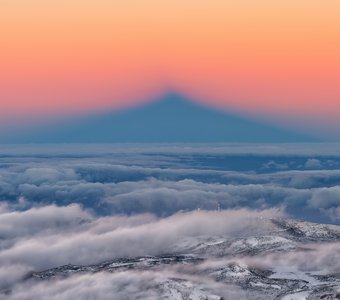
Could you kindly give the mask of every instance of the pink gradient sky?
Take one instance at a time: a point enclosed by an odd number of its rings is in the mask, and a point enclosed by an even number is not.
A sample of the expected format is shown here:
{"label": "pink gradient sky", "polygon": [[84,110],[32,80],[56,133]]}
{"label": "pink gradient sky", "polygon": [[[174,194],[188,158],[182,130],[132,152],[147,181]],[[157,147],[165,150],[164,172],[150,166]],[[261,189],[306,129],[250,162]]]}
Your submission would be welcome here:
{"label": "pink gradient sky", "polygon": [[277,0],[240,0],[236,1],[220,0],[205,1],[201,0],[127,0],[123,1],[89,0],[48,1],[44,0],[12,0],[0,2],[0,117],[3,125],[10,119],[43,118],[47,116],[90,112],[123,107],[152,99],[171,89],[184,94],[191,98],[222,109],[324,136],[340,137],[340,0]]}

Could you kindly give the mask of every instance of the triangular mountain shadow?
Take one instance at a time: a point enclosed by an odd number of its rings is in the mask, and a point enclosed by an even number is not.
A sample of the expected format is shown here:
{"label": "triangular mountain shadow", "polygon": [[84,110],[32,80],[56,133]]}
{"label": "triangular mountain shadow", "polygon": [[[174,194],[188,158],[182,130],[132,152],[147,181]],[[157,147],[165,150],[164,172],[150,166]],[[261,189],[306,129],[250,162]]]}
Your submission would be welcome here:
{"label": "triangular mountain shadow", "polygon": [[33,130],[29,133],[16,135],[16,142],[23,143],[96,143],[129,142],[134,143],[143,142],[200,142],[204,143],[213,142],[307,142],[316,141],[316,139],[300,134],[236,116],[197,104],[187,100],[178,94],[170,94],[163,98],[134,108],[80,117],[65,122],[61,125],[48,126],[40,131]]}

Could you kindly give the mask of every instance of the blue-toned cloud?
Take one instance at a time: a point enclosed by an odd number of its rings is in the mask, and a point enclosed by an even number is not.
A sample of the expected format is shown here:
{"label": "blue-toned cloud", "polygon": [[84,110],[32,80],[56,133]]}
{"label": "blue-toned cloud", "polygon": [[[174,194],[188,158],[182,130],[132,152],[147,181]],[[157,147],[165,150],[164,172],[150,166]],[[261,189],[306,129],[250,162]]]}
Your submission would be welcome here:
{"label": "blue-toned cloud", "polygon": [[[26,146],[22,146],[28,153],[20,152],[20,147],[5,149],[0,159],[0,200],[18,210],[46,204],[68,205],[78,203],[90,210],[102,215],[151,213],[160,216],[168,216],[179,211],[188,211],[200,209],[211,210],[239,208],[243,207],[259,209],[275,207],[285,207],[287,212],[293,217],[306,218],[310,220],[339,222],[337,210],[338,204],[334,187],[340,184],[339,158],[323,153],[320,147],[297,146],[296,155],[291,154],[292,148],[274,145],[254,147],[253,154],[245,155],[252,150],[249,146],[199,146],[195,147],[178,145],[169,147],[151,145],[103,146],[74,147],[73,146],[52,148],[46,146],[35,150]],[[267,153],[271,150],[275,153],[270,158]],[[324,194],[325,200],[320,200],[320,194]],[[288,155],[279,154],[287,149]],[[314,152],[314,158],[309,155]],[[237,150],[242,154],[236,155]]]}
{"label": "blue-toned cloud", "polygon": [[[304,219],[319,222],[340,223],[340,158],[337,144],[324,150],[321,146],[298,145],[295,149],[287,145],[171,145],[117,145],[67,146],[57,147],[44,145],[39,149],[33,146],[5,146],[0,151],[0,292],[9,288],[12,292],[5,299],[70,299],[79,298],[86,299],[87,295],[103,299],[109,294],[114,293],[124,299],[141,297],[145,299],[159,299],[166,296],[162,293],[162,283],[156,280],[163,277],[169,279],[174,273],[190,291],[203,287],[207,297],[217,291],[227,299],[231,288],[224,286],[221,291],[207,276],[212,259],[199,266],[184,266],[180,273],[174,268],[159,269],[150,273],[121,272],[117,274],[99,274],[75,276],[67,280],[57,279],[51,284],[47,282],[21,281],[32,271],[39,271],[67,264],[87,265],[116,258],[177,253],[187,249],[188,242],[204,237],[245,237],[270,232],[273,228],[270,220],[285,217]],[[312,250],[307,253],[280,254],[249,258],[244,262],[251,265],[278,266],[285,264],[306,270],[309,265],[317,269],[321,265],[333,272],[338,272],[338,243],[324,246],[308,245]],[[233,299],[245,299],[249,296],[236,289]],[[295,242],[289,242],[288,247],[296,247]],[[141,289],[150,283],[150,290]],[[172,282],[176,289],[178,283]]]}

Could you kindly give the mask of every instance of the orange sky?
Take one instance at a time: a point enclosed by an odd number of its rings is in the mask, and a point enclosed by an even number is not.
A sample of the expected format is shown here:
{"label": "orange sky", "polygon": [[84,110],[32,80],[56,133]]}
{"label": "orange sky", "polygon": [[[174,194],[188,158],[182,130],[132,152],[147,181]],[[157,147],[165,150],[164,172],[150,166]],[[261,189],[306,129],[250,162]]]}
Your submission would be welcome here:
{"label": "orange sky", "polygon": [[161,0],[0,0],[0,114],[2,118],[16,115],[69,113],[98,110],[110,107],[119,107],[146,100],[169,89],[177,90],[200,101],[244,114],[250,114],[268,121],[286,124],[294,124],[303,130],[310,129],[312,123],[323,133],[340,132],[340,26],[340,0],[239,0],[235,1],[221,0]]}

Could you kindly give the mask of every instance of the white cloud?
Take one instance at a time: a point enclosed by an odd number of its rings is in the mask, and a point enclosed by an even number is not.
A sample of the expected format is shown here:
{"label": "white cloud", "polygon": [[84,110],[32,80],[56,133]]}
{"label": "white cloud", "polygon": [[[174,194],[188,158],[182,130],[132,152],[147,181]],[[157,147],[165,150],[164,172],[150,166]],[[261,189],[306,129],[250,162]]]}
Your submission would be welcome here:
{"label": "white cloud", "polygon": [[317,169],[322,168],[322,164],[320,160],[319,159],[311,158],[312,159],[308,159],[305,164],[305,168],[310,169]]}
{"label": "white cloud", "polygon": [[[48,268],[70,263],[79,264],[97,263],[104,260],[117,257],[149,255],[154,255],[169,252],[175,243],[186,237],[206,235],[221,235],[234,236],[240,234],[251,234],[255,232],[262,231],[269,225],[265,222],[261,221],[260,217],[274,217],[281,216],[281,212],[274,210],[269,210],[258,212],[244,209],[218,212],[212,212],[198,211],[190,213],[182,213],[163,219],[157,219],[150,215],[146,215],[130,217],[97,217],[91,216],[76,206],[62,207],[49,206],[38,209],[33,208],[24,212],[5,213],[1,215],[3,222],[10,224],[3,231],[8,240],[3,241],[0,251],[0,264],[20,264],[38,269]],[[17,229],[14,224],[20,224]],[[26,229],[20,229],[21,225]]]}
{"label": "white cloud", "polygon": [[[245,295],[236,290],[232,298],[225,290],[231,292],[230,287],[215,285],[200,273],[196,265],[179,275],[176,268],[161,269],[156,272],[82,275],[50,282],[18,282],[30,271],[37,271],[70,263],[84,265],[127,256],[156,255],[180,250],[183,241],[206,236],[241,237],[271,232],[273,226],[266,218],[279,218],[287,214],[301,218],[313,217],[317,219],[321,217],[336,223],[340,223],[340,170],[336,170],[339,159],[339,144],[328,147],[304,145],[148,145],[118,145],[68,146],[57,148],[45,145],[38,149],[34,146],[15,147],[7,146],[1,149],[0,162],[0,288],[12,287],[12,293],[5,297],[10,300],[27,299],[112,299],[112,293],[119,299],[143,298],[158,299],[162,297],[158,279],[173,276],[197,276],[189,279],[197,285],[208,283],[208,287],[231,299],[248,299]],[[262,264],[269,267],[287,264],[303,269],[327,269],[333,272],[339,272],[338,244],[334,243],[327,246],[308,245],[311,251],[246,258],[248,264]],[[240,164],[233,168],[233,156],[240,158]],[[324,155],[334,155],[331,160]]]}

